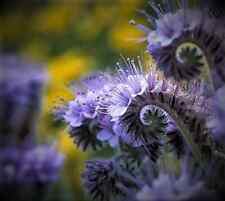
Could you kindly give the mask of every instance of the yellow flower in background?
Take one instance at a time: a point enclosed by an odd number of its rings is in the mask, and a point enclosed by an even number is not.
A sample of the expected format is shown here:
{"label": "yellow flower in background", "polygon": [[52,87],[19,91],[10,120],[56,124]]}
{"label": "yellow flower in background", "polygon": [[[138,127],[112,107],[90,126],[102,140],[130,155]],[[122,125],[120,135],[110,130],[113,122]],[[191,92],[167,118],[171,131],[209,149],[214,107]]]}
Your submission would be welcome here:
{"label": "yellow flower in background", "polygon": [[76,78],[81,75],[86,73],[87,71],[87,65],[89,65],[89,63],[88,58],[87,58],[84,56],[76,54],[71,51],[69,51],[64,54],[50,60],[49,65],[49,73],[53,82],[64,81],[70,81],[74,79],[74,75]]}
{"label": "yellow flower in background", "polygon": [[120,51],[125,51],[125,53],[133,53],[142,48],[140,47],[144,45],[139,43],[136,41],[144,36],[143,32],[139,30],[132,25],[129,24],[128,21],[124,21],[126,22],[120,22],[115,25],[114,26],[109,34],[109,43],[111,44],[112,48],[118,49]]}
{"label": "yellow flower in background", "polygon": [[[60,104],[62,100],[67,101],[74,99],[74,95],[72,90],[70,89],[69,84],[73,81],[78,79],[82,76],[88,72],[88,70],[92,64],[92,59],[86,56],[77,54],[71,51],[69,51],[61,55],[51,59],[48,64],[47,68],[48,74],[49,79],[46,88],[45,86],[45,91],[43,101],[43,111],[41,115],[41,123],[39,124],[39,128],[40,132],[43,136],[50,137],[50,138],[54,136],[58,133],[59,129],[58,127],[55,127],[54,120],[52,115],[54,108]],[[45,135],[48,134],[48,136]]]}
{"label": "yellow flower in background", "polygon": [[69,85],[71,81],[73,81],[77,79],[88,72],[88,68],[90,68],[91,64],[91,59],[88,57],[81,55],[76,54],[71,51],[70,51],[51,60],[50,59],[48,67],[49,81],[47,88],[47,93],[46,97],[44,101],[44,111],[47,111],[52,109],[60,99],[69,100],[73,98],[74,98],[74,96],[73,92],[69,89]]}
{"label": "yellow flower in background", "polygon": [[63,131],[59,134],[58,141],[58,147],[59,151],[60,151],[67,156],[70,156],[71,153],[75,151],[76,153],[77,149],[76,150],[75,145],[72,141],[72,140],[69,136],[67,132],[65,130]]}
{"label": "yellow flower in background", "polygon": [[72,51],[69,51],[64,54],[51,59],[48,63],[48,67],[49,81],[46,87],[46,94],[43,101],[43,111],[42,115],[39,129],[42,137],[49,138],[53,138],[53,139],[57,136],[58,149],[65,155],[64,168],[63,173],[63,177],[70,185],[73,189],[72,193],[73,193],[75,197],[83,192],[81,187],[81,183],[80,176],[83,170],[84,166],[84,161],[88,158],[88,154],[81,151],[76,147],[72,140],[67,132],[64,127],[58,126],[58,127],[53,124],[54,120],[50,115],[51,115],[53,111],[53,107],[59,104],[60,99],[63,99],[67,101],[75,98],[73,93],[68,86],[70,82],[80,78],[80,77],[88,72],[92,63],[92,59],[86,56],[77,54]]}

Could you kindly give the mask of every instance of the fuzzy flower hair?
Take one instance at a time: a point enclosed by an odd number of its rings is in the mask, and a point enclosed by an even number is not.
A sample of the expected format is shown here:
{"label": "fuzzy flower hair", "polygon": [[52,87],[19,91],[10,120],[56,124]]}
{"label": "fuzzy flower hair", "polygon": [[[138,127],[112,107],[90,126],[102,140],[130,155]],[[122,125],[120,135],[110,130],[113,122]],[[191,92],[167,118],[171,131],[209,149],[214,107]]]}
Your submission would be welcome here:
{"label": "fuzzy flower hair", "polygon": [[[104,142],[108,142],[112,147],[119,146],[119,142],[121,141],[134,147],[140,147],[144,148],[149,157],[156,161],[160,147],[168,143],[172,145],[177,153],[181,154],[183,145],[187,143],[187,147],[194,147],[195,157],[201,158],[201,148],[198,146],[209,146],[209,132],[206,126],[206,117],[210,112],[208,108],[208,102],[202,98],[201,84],[197,85],[195,82],[179,86],[176,82],[165,79],[161,74],[154,70],[146,73],[141,59],[132,59],[128,58],[123,62],[117,64],[117,71],[113,74],[95,74],[83,80],[78,92],[76,98],[65,107],[64,112],[60,112],[62,118],[69,126],[70,135],[74,138],[75,143],[85,149],[89,147],[96,148]],[[176,124],[173,129],[171,125],[171,119]]]}
{"label": "fuzzy flower hair", "polygon": [[82,80],[80,85],[76,92],[76,98],[72,101],[70,101],[67,105],[57,109],[56,113],[58,114],[58,117],[67,123],[69,128],[69,132],[75,143],[84,150],[90,147],[95,149],[102,145],[101,141],[97,137],[98,133],[104,129],[105,131],[111,129],[110,122],[106,126],[104,122],[106,118],[103,116],[98,114],[99,106],[100,99],[104,99],[106,92],[110,90],[111,86],[108,84],[111,79],[110,75],[100,73],[96,73]]}
{"label": "fuzzy flower hair", "polygon": [[90,194],[93,200],[100,201],[109,201],[117,198],[122,197],[125,195],[121,186],[125,186],[129,188],[133,188],[136,186],[134,182],[129,180],[129,175],[124,172],[121,169],[116,162],[117,161],[111,160],[96,160],[92,161],[88,161],[86,164],[86,168],[85,171],[82,176],[84,185],[86,189]]}
{"label": "fuzzy flower hair", "polygon": [[[176,132],[171,132],[169,128],[171,119],[176,123],[176,129],[181,130],[181,135],[189,146],[193,145],[197,148],[201,144],[207,145],[208,141],[208,129],[206,125],[206,117],[209,113],[208,103],[198,91],[202,86],[198,86],[193,83],[188,86],[180,86],[175,82],[165,79],[155,71],[146,73],[142,71],[141,61],[129,60],[124,68],[119,68],[115,78],[119,78],[117,84],[113,88],[100,103],[100,112],[104,111],[107,115],[111,117],[111,120],[119,129],[114,130],[117,136],[119,136],[124,142],[138,146],[144,146],[149,155],[154,155],[154,149],[149,149],[153,143],[155,147],[159,147],[162,143],[162,136],[166,136],[166,133],[174,134],[176,133],[176,137],[179,137]],[[176,138],[177,146],[178,148],[180,146],[178,142],[182,143]],[[185,131],[191,132],[188,135]],[[170,134],[169,138],[173,138]],[[126,135],[126,139],[122,137]]]}
{"label": "fuzzy flower hair", "polygon": [[[160,1],[150,0],[151,17],[146,11],[139,11],[145,15],[150,24],[150,28],[131,22],[146,33],[147,49],[152,55],[156,62],[156,66],[148,66],[141,59],[125,58],[115,66],[116,71],[112,73],[95,73],[82,80],[75,89],[75,98],[61,107],[57,112],[59,118],[66,122],[71,136],[76,144],[84,150],[89,147],[96,148],[108,144],[113,148],[113,157],[109,159],[88,161],[84,172],[82,176],[84,187],[94,201],[112,201],[120,199],[124,201],[173,201],[224,200],[224,186],[225,153],[223,125],[224,115],[224,91],[225,73],[224,68],[225,62],[224,25],[223,27],[224,14],[218,10],[218,5],[209,0],[202,9],[195,1],[179,0],[166,0]],[[164,73],[154,70],[158,68]],[[200,4],[206,2],[200,0]]]}
{"label": "fuzzy flower hair", "polygon": [[114,169],[113,162],[111,161],[106,161],[100,160],[102,161],[90,161],[86,163],[86,169],[83,175],[84,184],[86,188],[90,193],[93,199],[95,200],[104,201],[108,201],[112,195],[113,194],[118,194],[120,193],[118,187],[117,189],[116,184],[117,178],[116,180],[117,175],[114,175]]}
{"label": "fuzzy flower hair", "polygon": [[210,6],[206,6],[205,9],[200,5],[194,5],[190,1],[184,0],[178,1],[173,0],[169,1],[164,1],[158,4],[156,1],[150,1],[149,3],[152,10],[155,15],[148,15],[148,13],[144,11],[139,11],[146,16],[149,23],[150,23],[149,28],[131,21],[134,24],[139,28],[146,32],[146,40],[148,44],[147,48],[150,53],[155,59],[159,68],[163,71],[166,77],[172,77],[177,80],[189,80],[202,78],[213,88],[218,88],[225,82],[225,73],[223,68],[225,64],[225,61],[223,56],[225,51],[225,47],[223,39],[224,32],[225,30],[220,19],[210,17],[208,10],[211,9],[216,10]]}
{"label": "fuzzy flower hair", "polygon": [[[211,200],[211,190],[219,194],[223,192],[224,164],[224,145],[220,146],[212,137],[214,128],[209,126],[210,120],[215,118],[216,110],[221,111],[223,95],[216,96],[218,105],[214,103],[212,97],[206,95],[205,83],[197,80],[182,83],[165,78],[162,74],[152,68],[145,73],[143,63],[140,59],[129,59],[117,64],[117,71],[111,74],[95,74],[81,81],[74,100],[65,105],[59,113],[61,118],[67,123],[70,133],[76,144],[85,150],[90,146],[94,149],[107,143],[118,150],[112,159],[88,161],[83,176],[84,187],[95,201],[110,201],[119,198],[137,201],[176,201]],[[177,171],[183,160],[187,156],[191,158],[190,166],[193,166],[196,172],[201,171],[201,183],[185,170]],[[148,172],[143,165],[145,159],[151,161],[150,168],[155,164],[158,168],[157,176],[146,181],[144,177],[139,178],[143,171]],[[167,166],[172,162],[176,171],[173,174],[167,173]],[[219,120],[223,119],[221,115],[217,115]],[[218,123],[222,128],[222,122]]]}

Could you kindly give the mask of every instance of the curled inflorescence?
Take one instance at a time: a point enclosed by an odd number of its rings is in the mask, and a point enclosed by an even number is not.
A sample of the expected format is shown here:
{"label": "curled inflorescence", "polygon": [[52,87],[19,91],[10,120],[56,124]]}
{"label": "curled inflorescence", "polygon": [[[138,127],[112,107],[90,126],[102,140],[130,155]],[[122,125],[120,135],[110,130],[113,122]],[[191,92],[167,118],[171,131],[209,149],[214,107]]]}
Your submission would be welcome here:
{"label": "curled inflorescence", "polygon": [[146,33],[147,50],[155,60],[156,64],[151,63],[140,58],[122,58],[122,62],[118,62],[115,66],[116,72],[95,73],[82,80],[76,90],[76,95],[75,99],[58,108],[56,112],[57,116],[68,125],[69,132],[75,143],[85,150],[89,148],[100,149],[109,146],[117,150],[111,160],[88,161],[83,177],[84,185],[94,200],[109,201],[113,200],[160,201],[224,200],[224,192],[225,148],[224,143],[225,136],[223,128],[225,113],[224,87],[225,75],[225,49],[223,38],[225,31],[223,24],[224,15],[216,2],[206,1],[202,10],[196,1],[155,1],[150,1],[150,9],[154,14],[149,14],[145,11],[139,11],[145,15],[150,23],[149,27],[138,24],[134,21],[130,22]]}
{"label": "curled inflorescence", "polygon": [[177,1],[163,1],[163,3],[159,4],[155,1],[150,1],[149,3],[153,14],[149,14],[145,11],[139,11],[146,16],[149,23],[148,28],[142,25],[137,24],[133,21],[131,22],[146,33],[145,41],[146,40],[148,44],[147,49],[155,59],[159,67],[167,77],[172,77],[177,80],[181,81],[184,80],[203,79],[212,87],[217,89],[223,85],[225,78],[224,69],[224,56],[225,48],[223,39],[225,31],[223,24],[223,18],[216,18],[211,15],[214,14],[221,10],[220,4],[215,1],[202,2],[202,4],[198,4],[198,1],[189,1],[185,0]]}

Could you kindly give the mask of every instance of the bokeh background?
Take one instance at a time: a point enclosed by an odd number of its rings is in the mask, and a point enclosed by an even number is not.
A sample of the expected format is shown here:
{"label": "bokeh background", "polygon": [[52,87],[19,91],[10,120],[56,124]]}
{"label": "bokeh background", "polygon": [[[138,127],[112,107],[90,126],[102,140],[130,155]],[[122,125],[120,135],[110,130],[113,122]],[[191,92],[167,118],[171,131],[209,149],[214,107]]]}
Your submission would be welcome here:
{"label": "bokeh background", "polygon": [[96,155],[90,152],[84,153],[76,148],[72,141],[68,136],[65,126],[54,120],[52,113],[53,109],[62,101],[74,98],[73,93],[69,88],[70,83],[77,80],[81,77],[97,69],[112,68],[121,56],[136,56],[144,53],[144,44],[137,43],[134,39],[140,38],[144,34],[128,23],[133,19],[139,22],[144,22],[144,17],[139,15],[137,9],[146,9],[147,4],[147,0],[28,0],[1,0],[0,5],[0,53],[11,53],[20,55],[31,59],[35,62],[43,64],[48,72],[48,81],[46,84],[43,96],[43,107],[38,124],[39,134],[39,139],[41,142],[56,141],[59,150],[64,153],[66,158],[61,177],[50,194],[48,199],[56,201],[83,201],[88,199],[83,190],[80,179],[80,175],[84,166],[84,161]]}

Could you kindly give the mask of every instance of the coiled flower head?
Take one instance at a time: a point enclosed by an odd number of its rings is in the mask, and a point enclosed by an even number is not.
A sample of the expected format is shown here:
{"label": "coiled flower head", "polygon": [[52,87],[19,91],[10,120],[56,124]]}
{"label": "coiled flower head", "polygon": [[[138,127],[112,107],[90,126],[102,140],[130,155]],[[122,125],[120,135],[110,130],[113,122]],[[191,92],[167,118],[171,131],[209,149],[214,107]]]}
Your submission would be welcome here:
{"label": "coiled flower head", "polygon": [[[119,140],[134,147],[141,147],[145,149],[147,154],[155,161],[158,157],[161,147],[165,145],[169,142],[174,147],[179,156],[187,148],[181,148],[186,146],[191,148],[197,160],[202,159],[202,146],[209,146],[209,131],[206,125],[206,118],[209,113],[208,102],[202,98],[201,84],[191,84],[178,86],[176,82],[170,80],[166,80],[163,75],[154,70],[147,73],[143,71],[144,67],[140,57],[137,60],[128,58],[122,63],[117,64],[117,72],[113,74],[100,74],[92,76],[82,81],[82,84],[75,100],[70,102],[65,108],[64,112],[60,112],[62,118],[69,126],[70,133],[76,144],[84,149],[90,146],[94,148],[101,144],[101,141],[107,142],[114,147],[119,145]],[[171,120],[175,126],[171,132]],[[88,83],[93,83],[90,87]],[[101,86],[97,85],[101,82]]]}
{"label": "coiled flower head", "polygon": [[214,88],[220,87],[225,82],[225,73],[223,67],[225,63],[224,56],[225,48],[223,40],[224,29],[221,20],[210,17],[207,11],[209,7],[202,9],[202,7],[197,5],[192,5],[188,0],[176,1],[163,1],[162,3],[158,4],[154,1],[149,2],[151,8],[155,14],[150,16],[144,11],[140,12],[145,15],[150,23],[150,28],[147,28],[142,25],[138,25],[133,21],[131,22],[139,28],[146,32],[146,39],[148,43],[148,47],[147,48],[156,61],[158,66],[164,73],[166,77],[172,77],[177,80],[185,80],[189,81],[193,79],[203,79]]}
{"label": "coiled flower head", "polygon": [[[169,126],[169,123],[172,119],[178,132],[172,132],[174,137],[174,142],[172,139],[172,135],[167,135],[171,139],[168,141],[174,144],[181,153],[181,146],[187,144],[197,150],[203,145],[208,144],[209,132],[206,123],[206,118],[209,113],[207,100],[203,100],[201,93],[201,87],[193,83],[188,86],[179,85],[175,82],[164,79],[162,75],[154,71],[147,73],[135,70],[137,69],[141,69],[141,62],[129,60],[130,62],[123,69],[119,69],[118,72],[121,81],[114,85],[113,89],[110,91],[100,103],[100,111],[106,111],[107,115],[109,115],[117,128],[115,132],[123,141],[134,146],[144,146],[147,152],[150,156],[156,156],[160,146],[164,144],[162,137],[165,136]],[[143,81],[135,82],[136,83],[145,83],[143,88],[139,88],[139,93],[134,92],[132,85],[127,81],[127,73],[124,79],[120,72],[135,72],[138,74],[128,74],[130,77],[134,76],[135,78],[139,76]],[[185,143],[182,143],[184,139]]]}

